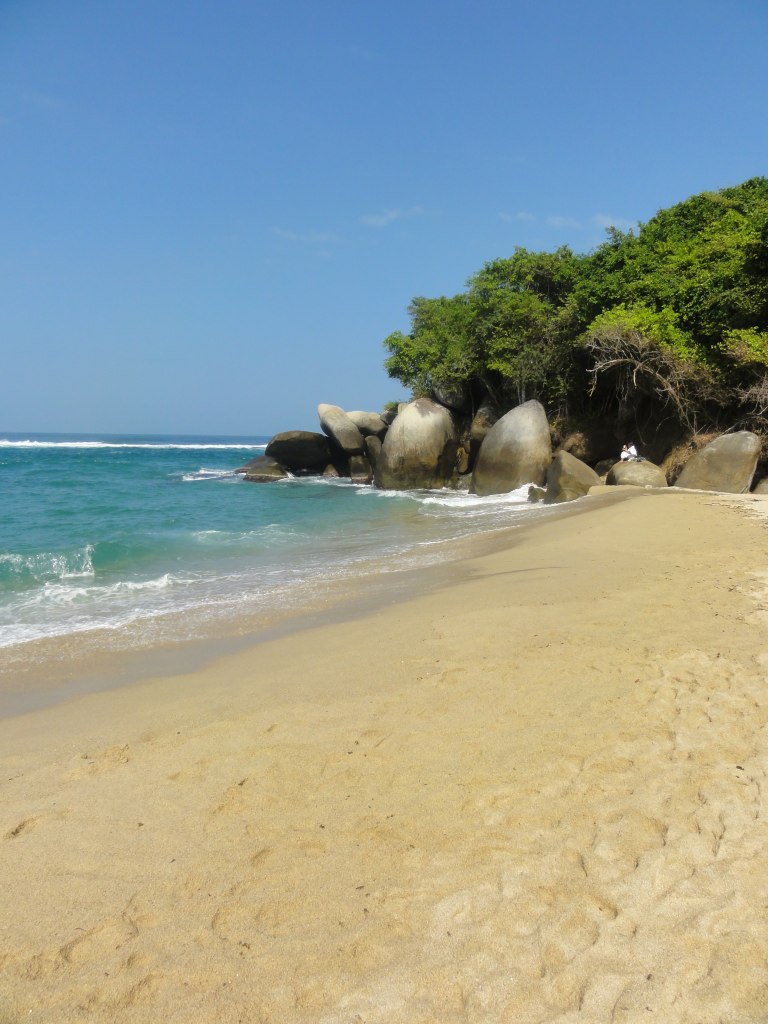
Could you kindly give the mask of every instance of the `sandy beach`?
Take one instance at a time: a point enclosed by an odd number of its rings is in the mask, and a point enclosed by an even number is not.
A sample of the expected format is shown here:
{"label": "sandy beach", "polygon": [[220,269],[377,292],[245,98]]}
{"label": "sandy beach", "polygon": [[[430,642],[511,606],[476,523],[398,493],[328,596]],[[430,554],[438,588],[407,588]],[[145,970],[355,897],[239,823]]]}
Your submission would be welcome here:
{"label": "sandy beach", "polygon": [[768,829],[763,805],[768,759],[768,523],[765,499],[671,492],[586,498],[572,514],[554,516],[498,539],[499,548],[442,568],[438,584],[357,617],[295,632],[221,658],[197,672],[141,682],[0,721],[0,1022],[382,1024],[639,1022],[749,1024],[768,1020]]}

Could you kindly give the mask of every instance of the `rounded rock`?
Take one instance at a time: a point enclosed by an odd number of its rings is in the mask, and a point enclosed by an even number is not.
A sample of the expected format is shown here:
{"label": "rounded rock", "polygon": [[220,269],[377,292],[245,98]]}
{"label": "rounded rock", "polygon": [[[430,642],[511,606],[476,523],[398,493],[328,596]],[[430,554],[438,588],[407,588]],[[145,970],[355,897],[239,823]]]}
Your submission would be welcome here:
{"label": "rounded rock", "polygon": [[545,503],[551,504],[569,501],[585,496],[591,487],[600,483],[600,478],[596,472],[585,463],[566,451],[560,451],[554,456],[547,473],[547,485],[545,499]]}
{"label": "rounded rock", "polygon": [[263,483],[269,483],[288,477],[290,473],[274,459],[264,455],[251,460],[243,469],[244,475],[243,479],[248,482]]}
{"label": "rounded rock", "polygon": [[722,435],[694,454],[684,467],[676,481],[676,486],[687,489],[704,490],[728,493],[745,493],[749,491],[760,454],[760,438],[749,430],[734,433]]}
{"label": "rounded rock", "polygon": [[642,487],[667,487],[667,479],[662,469],[647,460],[641,461],[620,461],[614,464],[609,471],[606,478],[606,483],[610,485],[626,485]]}
{"label": "rounded rock", "polygon": [[272,458],[293,473],[305,474],[322,473],[326,465],[333,460],[329,440],[324,434],[295,430],[278,433],[270,441],[266,448],[265,455]]}
{"label": "rounded rock", "polygon": [[362,454],[364,447],[363,437],[360,431],[344,410],[338,406],[321,403],[317,408],[321,428],[348,456]]}
{"label": "rounded rock", "polygon": [[382,489],[438,489],[446,486],[452,478],[457,447],[456,433],[453,418],[447,409],[426,398],[420,398],[403,406],[388,431],[376,461],[375,484]]}
{"label": "rounded rock", "polygon": [[531,400],[513,409],[500,418],[491,428],[481,444],[472,478],[471,491],[479,495],[506,493],[530,482],[543,487],[552,457],[551,436],[544,408],[537,400]]}

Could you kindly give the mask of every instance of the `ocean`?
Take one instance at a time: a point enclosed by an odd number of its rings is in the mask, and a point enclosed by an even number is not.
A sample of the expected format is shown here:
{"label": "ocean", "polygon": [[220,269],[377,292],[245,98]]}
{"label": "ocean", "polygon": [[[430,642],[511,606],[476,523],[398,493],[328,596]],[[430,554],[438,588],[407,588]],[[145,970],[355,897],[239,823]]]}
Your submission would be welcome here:
{"label": "ocean", "polygon": [[450,559],[455,539],[513,526],[547,510],[527,503],[527,486],[509,495],[482,498],[462,492],[388,492],[339,480],[299,478],[268,484],[245,483],[235,470],[264,450],[268,437],[53,435],[0,433],[0,657],[7,667],[30,664],[56,640],[58,653],[87,650],[121,651],[257,630],[259,624],[322,600],[338,581],[382,576]]}

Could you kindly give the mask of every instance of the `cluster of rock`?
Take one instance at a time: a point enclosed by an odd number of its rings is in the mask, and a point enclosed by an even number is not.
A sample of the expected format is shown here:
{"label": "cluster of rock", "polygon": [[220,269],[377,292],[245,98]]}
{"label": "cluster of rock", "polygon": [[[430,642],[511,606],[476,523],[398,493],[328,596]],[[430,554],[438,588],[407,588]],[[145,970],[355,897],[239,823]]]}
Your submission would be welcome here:
{"label": "cluster of rock", "polygon": [[293,430],[276,434],[267,445],[264,456],[258,457],[237,471],[244,473],[244,479],[251,482],[270,482],[291,476],[321,475],[335,477],[349,477],[354,483],[369,484],[373,482],[373,467],[381,449],[382,441],[396,415],[394,411],[380,414],[358,411],[346,412],[336,405],[320,404],[317,410],[323,433]]}
{"label": "cluster of rock", "polygon": [[[437,489],[448,487],[467,489],[478,495],[504,494],[531,483],[533,499],[541,498],[547,503],[559,503],[583,496],[597,483],[666,488],[668,479],[660,467],[646,460],[612,462],[594,468],[565,449],[553,453],[550,427],[543,406],[535,400],[523,403],[501,416],[486,402],[472,416],[462,415],[459,397],[446,393],[431,399],[423,396],[386,413],[347,412],[335,405],[319,404],[318,415],[322,432],[288,431],[273,436],[263,455],[240,469],[246,481],[269,482],[289,476],[321,475],[348,478],[359,484],[374,484],[383,489]],[[762,446],[757,435],[744,431],[722,435],[692,456],[674,483],[681,488],[739,493],[750,490]]]}

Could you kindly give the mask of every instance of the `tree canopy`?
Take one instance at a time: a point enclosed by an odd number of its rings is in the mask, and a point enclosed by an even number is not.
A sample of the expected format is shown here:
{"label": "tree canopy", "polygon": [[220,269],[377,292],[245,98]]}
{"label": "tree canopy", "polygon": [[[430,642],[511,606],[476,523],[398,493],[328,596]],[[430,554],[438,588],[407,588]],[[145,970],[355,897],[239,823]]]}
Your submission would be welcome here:
{"label": "tree canopy", "polygon": [[768,180],[760,177],[720,191],[702,193],[661,212],[634,231],[608,230],[606,241],[590,254],[578,255],[565,246],[553,252],[531,252],[519,247],[511,256],[490,261],[468,281],[466,291],[452,297],[414,298],[410,304],[411,332],[395,332],[385,339],[387,371],[417,394],[428,394],[441,387],[461,385],[477,404],[488,395],[503,410],[535,396],[553,413],[605,411],[622,403],[644,401],[674,411],[685,423],[731,421],[756,426],[768,425]]}

